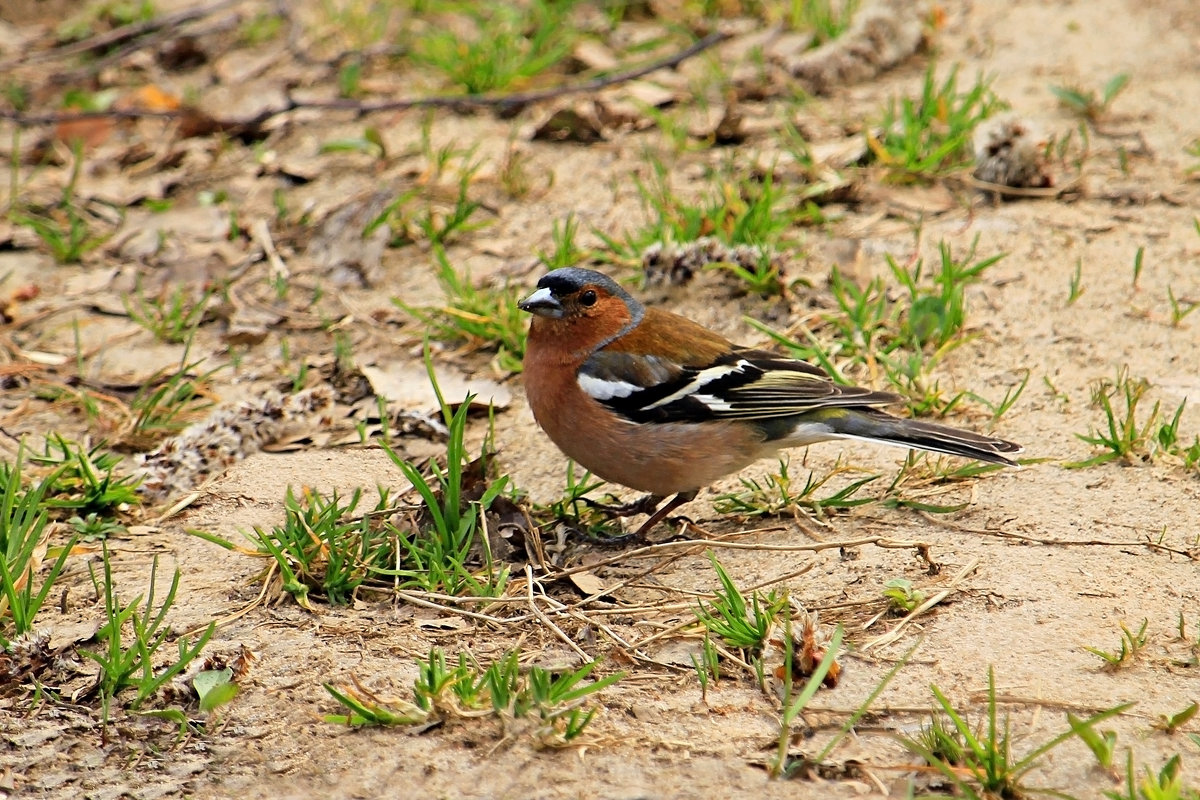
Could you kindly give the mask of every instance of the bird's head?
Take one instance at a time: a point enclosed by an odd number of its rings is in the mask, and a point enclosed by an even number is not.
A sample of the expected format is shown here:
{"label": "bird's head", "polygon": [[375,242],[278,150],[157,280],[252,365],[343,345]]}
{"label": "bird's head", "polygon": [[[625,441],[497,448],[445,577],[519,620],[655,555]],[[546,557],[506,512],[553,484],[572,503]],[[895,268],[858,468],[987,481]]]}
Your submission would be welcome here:
{"label": "bird's head", "polygon": [[580,268],[561,268],[548,273],[538,281],[537,290],[519,304],[521,309],[536,316],[531,333],[569,336],[574,343],[588,347],[598,348],[629,331],[641,321],[645,312],[644,307],[610,277],[596,271]]}
{"label": "bird's head", "polygon": [[536,291],[518,305],[521,309],[541,317],[562,319],[611,315],[622,306],[626,316],[641,311],[641,305],[612,279],[597,271],[579,268],[561,268],[548,273],[539,280]]}

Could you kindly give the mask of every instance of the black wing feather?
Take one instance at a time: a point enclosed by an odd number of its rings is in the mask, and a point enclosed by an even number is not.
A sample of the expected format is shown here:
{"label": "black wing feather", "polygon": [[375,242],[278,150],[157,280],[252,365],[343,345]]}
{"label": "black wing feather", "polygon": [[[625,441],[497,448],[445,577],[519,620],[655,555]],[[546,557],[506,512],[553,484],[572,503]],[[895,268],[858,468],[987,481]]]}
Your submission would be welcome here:
{"label": "black wing feather", "polygon": [[600,380],[642,387],[623,396],[614,396],[599,401],[634,423],[695,422],[718,419],[760,420],[791,416],[824,408],[887,405],[900,399],[894,394],[834,383],[823,370],[810,364],[755,350],[735,350],[703,368],[685,367],[656,358],[609,351],[595,352],[581,368],[581,373]]}

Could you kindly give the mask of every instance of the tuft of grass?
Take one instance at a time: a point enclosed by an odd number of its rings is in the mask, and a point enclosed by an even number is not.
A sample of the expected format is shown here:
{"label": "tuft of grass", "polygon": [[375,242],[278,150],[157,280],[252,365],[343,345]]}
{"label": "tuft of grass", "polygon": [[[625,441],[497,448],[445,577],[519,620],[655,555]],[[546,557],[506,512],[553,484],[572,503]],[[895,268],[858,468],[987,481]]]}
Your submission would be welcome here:
{"label": "tuft of grass", "polygon": [[1112,652],[1092,647],[1083,648],[1088,652],[1100,658],[1103,662],[1103,669],[1110,671],[1122,669],[1130,665],[1144,648],[1148,641],[1147,629],[1148,625],[1148,619],[1144,619],[1136,632],[1130,630],[1124,623],[1120,623],[1121,637],[1118,648]]}
{"label": "tuft of grass", "polygon": [[[174,602],[181,575],[180,570],[175,571],[169,588],[160,605],[155,606],[158,560],[156,556],[152,564],[148,590],[145,596],[140,595],[128,604],[122,604],[116,595],[107,545],[103,545],[103,582],[97,579],[94,568],[89,564],[89,573],[98,596],[103,596],[106,622],[94,635],[102,647],[96,651],[81,651],[82,655],[96,662],[101,670],[97,688],[101,698],[104,721],[108,720],[111,703],[122,690],[131,688],[137,691],[129,707],[137,710],[163,686],[180,673],[196,658],[215,632],[215,621],[192,643],[184,636],[178,640],[179,656],[164,669],[157,669],[158,651],[165,643],[172,629],[164,621]],[[126,639],[126,627],[132,630],[132,639]]]}
{"label": "tuft of grass", "polygon": [[17,203],[16,184],[17,174],[14,169],[11,190],[13,204],[8,213],[8,218],[13,224],[28,228],[41,240],[57,263],[64,264],[80,263],[85,255],[104,244],[109,236],[93,233],[94,223],[87,211],[75,200],[75,191],[81,172],[83,161],[83,143],[78,140],[72,142],[73,159],[71,172],[58,201],[54,206],[40,210],[29,209]]}
{"label": "tuft of grass", "polygon": [[1000,469],[1000,465],[973,462],[957,464],[941,459],[933,461],[923,454],[910,453],[898,473],[883,492],[873,496],[860,495],[861,490],[883,476],[875,474],[855,479],[824,497],[816,496],[817,491],[837,475],[862,472],[855,468],[838,465],[820,478],[812,470],[799,491],[793,490],[787,462],[781,458],[779,472],[770,474],[763,479],[741,478],[742,490],[721,495],[714,500],[714,507],[719,513],[736,514],[747,516],[771,516],[789,513],[795,515],[806,509],[821,519],[829,513],[875,504],[885,508],[918,510],[933,514],[953,513],[965,508],[964,504],[941,504],[929,502],[927,498],[932,495],[943,493],[949,485]]}
{"label": "tuft of grass", "polygon": [[783,277],[779,262],[769,249],[761,249],[752,263],[744,264],[727,261],[718,261],[706,266],[710,269],[720,269],[730,273],[740,281],[746,292],[764,297],[779,296],[785,295],[788,287]]}
{"label": "tuft of grass", "polygon": [[526,340],[526,315],[519,309],[520,296],[516,290],[507,286],[497,290],[477,288],[466,274],[460,274],[452,265],[442,248],[436,247],[434,253],[438,268],[438,279],[446,295],[447,303],[438,307],[416,308],[394,298],[392,303],[427,326],[428,334],[433,340],[464,343],[471,350],[492,349],[496,351],[496,367],[505,372],[521,372]]}
{"label": "tuft of grass", "polygon": [[[384,450],[410,482],[424,503],[423,516],[417,520],[417,533],[398,539],[403,550],[401,562],[395,573],[402,581],[401,585],[450,594],[470,593],[475,596],[501,596],[507,583],[508,567],[494,568],[488,541],[480,518],[508,486],[507,475],[488,482],[487,459],[490,437],[479,459],[468,463],[464,442],[467,413],[473,396],[469,394],[453,415],[442,402],[448,430],[445,469],[431,461],[428,465],[429,477],[413,463],[404,460],[385,444]],[[474,550],[482,550],[482,577],[477,578],[467,566],[469,558]]]}
{"label": "tuft of grass", "polygon": [[1173,755],[1157,772],[1145,765],[1139,780],[1135,769],[1132,750],[1127,750],[1125,780],[1120,790],[1106,790],[1103,795],[1110,800],[1200,800],[1200,791],[1186,786],[1182,773],[1182,758],[1177,754]]}
{"label": "tuft of grass", "polygon": [[[529,195],[534,189],[533,179],[530,168],[530,157],[528,153],[510,143],[508,148],[499,166],[499,183],[505,194],[512,199],[522,199]],[[553,175],[547,177],[547,189],[553,182]]]}
{"label": "tuft of grass", "polygon": [[1159,719],[1153,724],[1154,728],[1172,736],[1200,713],[1200,703],[1193,702],[1182,710],[1172,715],[1159,715]]}
{"label": "tuft of grass", "polygon": [[1069,283],[1069,291],[1066,305],[1071,306],[1081,297],[1085,290],[1085,288],[1082,283],[1082,258],[1077,258],[1074,271]]}
{"label": "tuft of grass", "polygon": [[340,502],[336,491],[329,498],[306,490],[299,500],[289,486],[285,499],[285,522],[268,532],[256,527],[251,537],[263,554],[273,557],[280,571],[283,591],[290,593],[303,608],[313,610],[308,600],[309,590],[318,590],[330,604],[343,605],[354,601],[358,589],[373,567],[388,566],[394,562],[396,545],[389,537],[372,535],[370,516],[352,517],[361,498],[362,490],[356,488],[348,502]]}
{"label": "tuft of grass", "polygon": [[[440,403],[448,434],[444,467],[433,461],[421,466],[405,460],[384,443],[384,450],[401,471],[420,500],[420,504],[393,506],[387,490],[381,487],[379,504],[367,514],[356,514],[362,491],[357,489],[347,501],[305,490],[302,500],[287,490],[285,523],[267,532],[257,527],[249,537],[279,572],[282,588],[303,607],[311,610],[310,594],[318,594],[331,604],[349,604],[363,588],[417,589],[453,595],[497,596],[503,593],[508,577],[507,567],[495,568],[480,518],[508,486],[508,478],[488,479],[490,436],[484,444],[484,451],[477,459],[469,459],[464,442],[471,396],[452,412],[441,395],[427,349],[426,367]],[[202,537],[230,549],[235,545],[203,533]]]}
{"label": "tuft of grass", "polygon": [[[901,293],[897,294],[880,276],[861,287],[844,277],[835,267],[830,273],[829,288],[837,309],[822,315],[817,331],[801,328],[806,341],[798,341],[782,335],[751,319],[747,323],[768,335],[796,357],[820,365],[836,381],[847,384],[857,382],[846,374],[857,373],[872,378],[881,373],[892,389],[904,396],[912,413],[944,415],[969,395],[965,391],[948,396],[931,376],[942,359],[972,338],[968,326],[967,287],[977,282],[1004,254],[976,259],[974,242],[964,257],[956,257],[945,242],[941,242],[937,267],[927,272],[923,258],[905,266],[889,256],[886,263]],[[1021,392],[1009,392],[1002,410],[1006,412]]]}
{"label": "tuft of grass", "polygon": [[94,234],[92,223],[82,210],[72,202],[42,213],[26,212],[11,214],[10,219],[14,224],[29,228],[41,239],[55,261],[61,264],[80,263],[85,255],[104,244],[108,237]]}
{"label": "tuft of grass", "polygon": [[825,475],[818,477],[815,472],[810,471],[803,486],[795,492],[789,472],[789,460],[781,457],[778,472],[769,474],[761,480],[741,477],[742,490],[721,495],[714,500],[714,508],[720,513],[753,516],[774,516],[786,513],[795,513],[802,509],[808,509],[820,517],[831,511],[841,511],[875,502],[874,498],[856,496],[860,489],[882,476],[872,475],[857,479],[823,497],[817,496],[817,492],[836,476],[859,471],[853,468],[836,465]]}
{"label": "tuft of grass", "polygon": [[972,156],[971,142],[974,129],[981,121],[1009,107],[990,90],[990,82],[980,77],[965,90],[959,90],[957,65],[940,84],[935,78],[936,64],[931,63],[927,69],[919,99],[893,98],[884,111],[878,135],[870,130],[866,133],[868,147],[876,163],[885,168],[892,180],[902,182],[928,181],[969,166]]}
{"label": "tuft of grass", "polygon": [[244,20],[239,26],[237,32],[237,39],[239,44],[248,47],[256,47],[277,38],[282,32],[284,21],[279,15],[263,12],[259,12]]}
{"label": "tuft of grass", "polygon": [[[319,153],[341,152],[358,153],[374,158],[382,164],[387,162],[388,155],[385,143],[379,130],[372,126],[365,126],[361,135],[330,140],[322,143],[318,150]],[[285,197],[276,196],[274,200],[277,219],[287,219]],[[406,193],[399,197],[406,199],[411,196]],[[368,228],[364,235],[369,234],[372,229]]]}
{"label": "tuft of grass", "polygon": [[707,694],[710,683],[715,683],[719,681],[721,676],[720,659],[720,653],[713,643],[710,633],[706,631],[702,646],[700,658],[692,653],[690,659],[699,681],[701,688],[702,701],[707,703]]}
{"label": "tuft of grass", "polygon": [[1067,717],[1068,723],[1077,736],[1093,754],[1099,766],[1105,771],[1112,774],[1114,769],[1113,762],[1117,738],[1117,733],[1111,730],[1105,731],[1097,731],[1094,726],[1085,724],[1083,720],[1068,712]]}
{"label": "tuft of grass", "polygon": [[1135,459],[1150,461],[1164,454],[1179,460],[1187,470],[1200,463],[1200,436],[1188,444],[1181,439],[1179,429],[1186,401],[1182,401],[1168,420],[1162,414],[1160,403],[1156,401],[1144,419],[1140,419],[1138,409],[1150,388],[1148,381],[1131,377],[1128,366],[1119,367],[1114,379],[1103,379],[1093,384],[1091,403],[1100,409],[1104,419],[1102,428],[1076,437],[1103,450],[1087,460],[1064,463],[1065,468],[1086,468],[1114,461],[1133,463]]}
{"label": "tuft of grass", "polygon": [[89,517],[98,514],[108,516],[118,511],[124,511],[142,501],[137,491],[141,479],[125,475],[119,475],[116,471],[122,458],[103,449],[103,444],[88,448],[67,440],[58,434],[50,434],[45,440],[42,454],[30,456],[34,463],[54,470],[45,504],[48,509],[65,509]]}
{"label": "tuft of grass", "polygon": [[460,4],[458,18],[466,32],[453,25],[438,25],[416,40],[410,56],[415,63],[431,68],[442,75],[448,83],[473,95],[522,86],[559,63],[569,54],[577,35],[578,27],[567,20],[575,2],[532,1],[524,4],[490,3]]}
{"label": "tuft of grass", "polygon": [[[1190,142],[1184,149],[1185,153],[1196,161],[1185,169],[1185,173],[1189,178],[1193,178],[1200,173],[1200,136]],[[1200,218],[1196,218],[1196,222],[1197,230],[1200,231]]]}
{"label": "tuft of grass", "polygon": [[64,469],[60,467],[52,471],[33,486],[25,487],[22,466],[25,450],[22,444],[13,463],[0,463],[0,598],[0,651],[12,640],[33,630],[34,621],[59,576],[78,537],[73,537],[53,555],[49,570],[37,587],[37,578],[48,536],[46,529],[49,519],[46,500]]}
{"label": "tuft of grass", "polygon": [[797,213],[788,194],[775,183],[769,172],[761,179],[715,174],[713,188],[695,204],[687,202],[679,196],[671,185],[668,168],[660,160],[652,158],[650,162],[651,176],[648,182],[635,176],[635,183],[643,208],[649,220],[644,226],[619,240],[599,230],[595,231],[609,252],[619,260],[635,263],[640,261],[642,251],[651,244],[688,243],[704,237],[711,237],[728,246],[747,245],[771,249],[781,241],[796,219]]}
{"label": "tuft of grass", "polygon": [[201,412],[213,405],[209,392],[209,385],[213,376],[220,370],[219,366],[205,372],[196,373],[203,360],[188,362],[190,345],[182,355],[178,368],[173,371],[163,370],[157,372],[146,381],[129,403],[131,418],[120,436],[120,444],[135,449],[147,449],[158,441],[183,429]]}
{"label": "tuft of grass", "polygon": [[917,737],[900,736],[900,743],[936,770],[963,796],[974,798],[994,797],[1019,798],[1031,793],[1059,794],[1054,790],[1035,789],[1025,785],[1024,778],[1050,752],[1079,734],[1082,729],[1092,729],[1101,722],[1122,713],[1134,704],[1128,703],[1099,712],[1083,720],[1074,720],[1066,730],[1018,758],[1013,752],[1013,738],[1007,718],[1001,723],[998,717],[994,670],[989,667],[986,716],[980,724],[972,725],[937,686],[930,686],[936,702],[935,720],[945,715]]}
{"label": "tuft of grass", "polygon": [[557,220],[552,223],[552,230],[551,234],[553,246],[551,251],[539,251],[538,258],[548,270],[575,266],[589,256],[589,252],[576,245],[579,223],[574,213],[568,213],[561,223]]}
{"label": "tuft of grass", "polygon": [[603,480],[595,479],[588,470],[577,476],[577,464],[569,460],[566,467],[565,485],[561,496],[547,505],[535,508],[539,517],[543,515],[577,529],[589,538],[609,539],[623,536],[620,525],[605,507],[586,499],[586,495],[605,484]]}
{"label": "tuft of grass", "polygon": [[123,298],[126,311],[132,320],[144,328],[161,341],[169,343],[181,343],[190,340],[203,320],[208,302],[216,292],[212,288],[205,289],[197,300],[188,288],[182,286],[168,292],[165,288],[155,297],[147,296],[139,279],[134,293]]}
{"label": "tuft of grass", "polygon": [[1184,319],[1200,307],[1200,301],[1193,301],[1182,298],[1177,298],[1172,287],[1168,285],[1168,300],[1171,310],[1171,327],[1180,327]]}
{"label": "tuft of grass", "polygon": [[813,35],[812,47],[816,47],[840,36],[849,26],[860,5],[860,0],[849,0],[845,2],[830,2],[830,0],[794,0],[784,4],[783,20],[789,29],[803,31],[811,31]]}
{"label": "tuft of grass", "polygon": [[1032,372],[1027,369],[1024,376],[1020,382],[1006,390],[1004,397],[994,403],[986,398],[974,392],[967,392],[967,396],[979,403],[992,413],[992,421],[997,422],[1012,408],[1023,393],[1029,382]]}
{"label": "tuft of grass", "polygon": [[1140,277],[1143,271],[1145,263],[1144,259],[1145,255],[1145,247],[1140,245],[1135,254],[1132,275],[1132,285],[1135,291],[1139,288]]}
{"label": "tuft of grass", "polygon": [[[486,226],[486,222],[474,221],[475,213],[485,206],[472,196],[472,184],[485,161],[474,158],[478,145],[464,148],[453,141],[439,148],[433,144],[433,119],[431,115],[424,118],[421,129],[421,152],[426,166],[418,185],[401,192],[364,226],[362,236],[366,238],[382,225],[389,225],[390,232],[389,245],[394,248],[422,242],[434,247],[443,245],[465,234]],[[361,137],[328,142],[324,149],[363,152],[384,161],[388,156],[383,139],[376,128],[367,127]],[[449,189],[442,183],[456,161],[453,189]]]}
{"label": "tuft of grass", "polygon": [[954,484],[971,480],[981,475],[1003,469],[1002,465],[976,461],[963,462],[945,457],[932,457],[927,453],[909,451],[903,463],[879,501],[884,508],[908,509],[921,511],[931,514],[947,514],[959,511],[966,507],[966,503],[952,504],[930,503],[929,498],[943,493]]}
{"label": "tuft of grass", "polygon": [[1050,90],[1062,105],[1090,122],[1095,123],[1107,113],[1114,100],[1127,88],[1130,78],[1129,73],[1118,73],[1110,78],[1098,92],[1093,89],[1074,86],[1066,86],[1052,85]]}
{"label": "tuft of grass", "polygon": [[423,205],[417,202],[420,198],[420,189],[411,189],[402,193],[386,206],[381,213],[364,228],[364,236],[370,235],[380,224],[388,223],[393,231],[389,243],[393,248],[424,241],[435,248],[440,247],[464,234],[485,226],[486,222],[471,222],[472,216],[483,206],[482,202],[472,199],[470,195],[470,182],[477,167],[473,167],[459,179],[452,202],[447,203],[431,197],[424,200]]}
{"label": "tuft of grass", "polygon": [[939,263],[936,271],[930,275],[931,286],[924,286],[921,281],[924,262],[918,259],[911,268],[902,267],[889,255],[887,262],[897,282],[908,294],[908,310],[902,319],[900,334],[913,352],[929,348],[939,352],[949,346],[955,347],[965,341],[966,317],[965,288],[980,280],[984,272],[1003,258],[1002,254],[979,260],[974,260],[976,240],[964,259],[955,259],[948,244],[944,242],[939,243]]}
{"label": "tuft of grass", "polygon": [[413,701],[383,703],[360,686],[356,690],[324,684],[326,690],[350,712],[325,716],[326,722],[355,727],[371,725],[413,725],[454,718],[477,717],[483,711],[503,721],[535,717],[537,723],[533,731],[536,741],[544,745],[566,745],[578,738],[596,715],[598,709],[584,705],[588,699],[620,680],[626,673],[620,672],[586,683],[600,662],[592,661],[575,670],[557,672],[536,666],[523,671],[520,665],[520,650],[512,650],[484,669],[462,653],[451,667],[442,649],[433,648],[426,659],[418,663],[419,673],[413,687]]}
{"label": "tuft of grass", "polygon": [[747,651],[753,659],[761,656],[775,622],[787,603],[786,598],[774,591],[766,595],[754,591],[748,602],[714,554],[709,550],[708,557],[721,585],[710,602],[699,601],[695,614],[697,621],[711,634],[719,638],[725,645]]}
{"label": "tuft of grass", "polygon": [[946,713],[936,710],[932,714],[929,722],[923,724],[911,740],[911,745],[906,745],[911,750],[922,754],[928,763],[931,757],[950,767],[961,767],[967,760],[967,743],[952,720]]}

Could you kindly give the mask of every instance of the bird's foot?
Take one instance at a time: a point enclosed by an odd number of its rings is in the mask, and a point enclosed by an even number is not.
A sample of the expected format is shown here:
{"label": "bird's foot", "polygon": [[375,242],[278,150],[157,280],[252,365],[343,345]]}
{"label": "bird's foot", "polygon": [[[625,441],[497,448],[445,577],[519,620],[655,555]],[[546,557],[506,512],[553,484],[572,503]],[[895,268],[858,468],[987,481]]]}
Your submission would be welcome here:
{"label": "bird's foot", "polygon": [[648,532],[668,517],[671,512],[695,498],[696,491],[679,493],[666,503],[652,512],[649,517],[638,529],[635,536],[643,539]]}
{"label": "bird's foot", "polygon": [[585,497],[581,498],[589,507],[617,517],[624,517],[642,514],[653,514],[659,505],[665,498],[658,495],[648,494],[632,502],[620,505],[611,505],[598,502]]}
{"label": "bird's foot", "polygon": [[[685,492],[677,494],[664,504],[662,496],[648,495],[623,506],[608,506],[592,501],[587,501],[590,507],[605,511],[615,516],[630,516],[638,514],[649,514],[648,518],[633,532],[604,538],[600,541],[607,545],[619,545],[634,540],[642,542],[646,541],[648,533],[666,519],[670,513],[680,506],[694,499],[696,492]],[[685,523],[683,531],[691,527],[699,529],[696,525],[685,517],[679,517]]]}

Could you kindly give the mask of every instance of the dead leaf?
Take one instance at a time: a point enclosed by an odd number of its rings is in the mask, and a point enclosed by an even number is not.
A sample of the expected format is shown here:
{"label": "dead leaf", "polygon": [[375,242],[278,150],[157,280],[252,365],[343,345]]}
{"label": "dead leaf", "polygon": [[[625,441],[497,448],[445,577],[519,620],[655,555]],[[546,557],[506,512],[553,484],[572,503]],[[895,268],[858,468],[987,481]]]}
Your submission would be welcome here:
{"label": "dead leaf", "polygon": [[244,135],[257,133],[256,126],[272,114],[287,109],[291,103],[282,86],[274,82],[260,81],[255,82],[220,85],[207,90],[198,104],[199,112],[218,124],[217,130]]}
{"label": "dead leaf", "polygon": [[[375,394],[387,398],[389,404],[408,409],[438,409],[437,399],[423,365],[397,361],[358,366],[371,385]],[[512,399],[510,390],[503,385],[479,376],[466,376],[446,365],[438,365],[437,370],[438,383],[443,396],[449,405],[460,405],[469,393],[475,395],[473,405],[486,407],[490,404],[497,409],[507,408]]]}
{"label": "dead leaf", "polygon": [[692,668],[695,662],[700,660],[702,652],[699,642],[693,639],[679,637],[666,639],[658,646],[650,650],[649,655],[656,663],[669,666],[679,666]]}
{"label": "dead leaf", "polygon": [[243,86],[254,79],[261,76],[278,63],[285,55],[280,47],[269,48],[234,49],[217,59],[213,66],[213,70],[218,80],[223,84],[231,86]]}
{"label": "dead leaf", "polygon": [[609,71],[614,70],[620,66],[621,62],[616,56],[611,49],[598,40],[590,37],[580,39],[573,49],[572,56],[587,69],[602,71]]}
{"label": "dead leaf", "polygon": [[639,81],[602,92],[595,104],[596,112],[606,127],[630,127],[637,131],[654,126],[654,121],[646,112],[646,108],[662,108],[676,102],[679,98],[679,94],[658,84],[645,81]]}
{"label": "dead leaf", "polygon": [[62,121],[56,125],[54,135],[57,140],[71,144],[79,142],[86,148],[95,148],[107,141],[115,127],[115,121],[108,117],[99,117]]}
{"label": "dead leaf", "polygon": [[169,71],[181,71],[198,67],[208,62],[209,58],[207,51],[202,48],[198,39],[193,36],[181,36],[165,42],[158,50],[157,57],[159,65]]}
{"label": "dead leaf", "polygon": [[568,576],[572,584],[586,597],[597,596],[602,596],[607,593],[607,583],[594,574],[589,572],[576,572]]}
{"label": "dead leaf", "polygon": [[840,168],[859,163],[864,159],[867,153],[867,144],[864,136],[855,136],[839,140],[814,143],[810,145],[810,152],[814,162],[825,164],[835,168]]}
{"label": "dead leaf", "polygon": [[309,244],[305,253],[319,270],[339,286],[355,285],[367,288],[377,285],[383,276],[381,264],[383,253],[392,235],[391,227],[385,223],[377,225],[368,235],[363,234],[380,216],[395,196],[393,192],[375,191],[348,198],[325,216]]}
{"label": "dead leaf", "polygon": [[623,85],[620,90],[620,95],[644,107],[657,108],[665,108],[675,103],[679,98],[678,92],[651,81],[641,80]]}
{"label": "dead leaf", "polygon": [[64,297],[88,297],[110,288],[119,273],[119,269],[114,267],[106,269],[102,268],[91,269],[68,276],[64,281],[63,292]]}
{"label": "dead leaf", "polygon": [[552,112],[534,128],[531,139],[559,142],[573,142],[583,144],[590,144],[604,140],[603,129],[593,107],[585,102],[571,107],[562,107]]}
{"label": "dead leaf", "polygon": [[709,140],[718,145],[730,145],[742,143],[746,138],[742,117],[735,99],[731,96],[728,102],[722,106],[715,106],[711,107],[706,121],[699,125],[692,127],[689,131],[696,139]]}

